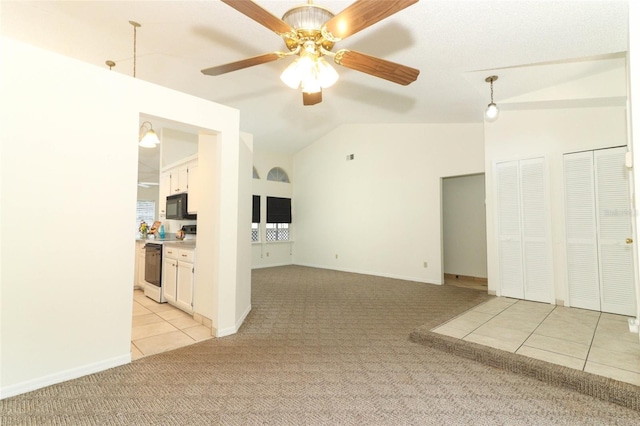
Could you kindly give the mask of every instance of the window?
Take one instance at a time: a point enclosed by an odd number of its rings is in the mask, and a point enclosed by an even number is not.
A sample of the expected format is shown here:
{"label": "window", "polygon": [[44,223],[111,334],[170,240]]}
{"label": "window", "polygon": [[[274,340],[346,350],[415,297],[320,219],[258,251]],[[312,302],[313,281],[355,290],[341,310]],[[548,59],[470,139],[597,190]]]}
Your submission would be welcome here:
{"label": "window", "polygon": [[289,241],[289,223],[266,223],[266,241]]}
{"label": "window", "polygon": [[146,222],[150,229],[155,220],[155,201],[151,200],[137,200],[136,219],[135,230],[136,234],[142,221]]}
{"label": "window", "polygon": [[253,167],[253,179],[260,179],[259,173],[258,172],[254,165]]}
{"label": "window", "polygon": [[259,235],[260,213],[260,195],[253,195],[252,200],[252,226],[251,231],[252,241],[255,242],[259,241]]}
{"label": "window", "polygon": [[291,198],[267,197],[267,213],[266,236],[266,241],[288,241],[290,238],[289,225],[292,221],[291,218]]}
{"label": "window", "polygon": [[278,167],[273,167],[269,172],[267,176],[267,180],[272,181],[282,182],[287,183],[291,183],[287,174],[282,168]]}

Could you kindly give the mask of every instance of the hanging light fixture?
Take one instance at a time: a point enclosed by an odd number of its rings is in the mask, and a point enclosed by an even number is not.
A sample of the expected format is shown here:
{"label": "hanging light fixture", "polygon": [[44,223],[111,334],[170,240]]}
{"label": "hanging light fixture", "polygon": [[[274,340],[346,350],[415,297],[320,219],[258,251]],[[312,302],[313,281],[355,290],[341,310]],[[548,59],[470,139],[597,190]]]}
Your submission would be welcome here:
{"label": "hanging light fixture", "polygon": [[338,79],[338,72],[321,56],[314,42],[306,42],[298,58],[283,71],[280,77],[283,82],[288,86],[296,90],[300,85],[305,93],[315,93],[320,92],[322,88],[326,88],[332,86]]}
{"label": "hanging light fixture", "polygon": [[490,76],[485,79],[486,82],[490,83],[491,91],[491,102],[487,107],[485,111],[485,120],[489,122],[493,122],[497,120],[499,113],[499,109],[494,102],[493,95],[493,82],[497,80],[499,76]]}
{"label": "hanging light fixture", "polygon": [[155,148],[161,142],[152,127],[152,124],[148,121],[144,121],[140,127],[139,135],[139,146],[146,148]]}

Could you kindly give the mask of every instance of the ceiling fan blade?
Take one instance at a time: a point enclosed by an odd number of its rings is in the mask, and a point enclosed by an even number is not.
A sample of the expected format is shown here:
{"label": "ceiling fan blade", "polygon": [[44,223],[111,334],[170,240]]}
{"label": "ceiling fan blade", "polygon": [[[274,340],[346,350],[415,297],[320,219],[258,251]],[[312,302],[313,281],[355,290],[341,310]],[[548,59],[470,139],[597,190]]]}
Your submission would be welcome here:
{"label": "ceiling fan blade", "polygon": [[344,49],[337,52],[334,59],[337,64],[387,80],[402,85],[408,85],[416,80],[420,72],[420,70],[368,55],[358,52]]}
{"label": "ceiling fan blade", "polygon": [[306,106],[314,105],[320,103],[322,100],[322,91],[314,93],[309,93],[303,92],[303,105]]}
{"label": "ceiling fan blade", "polygon": [[419,0],[358,0],[352,4],[329,20],[323,28],[323,36],[327,39],[334,42],[341,40],[358,32],[392,15],[417,2]]}
{"label": "ceiling fan blade", "polygon": [[202,74],[215,76],[238,70],[278,60],[285,56],[284,53],[276,52],[269,53],[234,62],[201,70]]}
{"label": "ceiling fan blade", "polygon": [[280,35],[294,31],[293,28],[279,18],[257,4],[250,0],[220,0],[224,3],[269,29]]}

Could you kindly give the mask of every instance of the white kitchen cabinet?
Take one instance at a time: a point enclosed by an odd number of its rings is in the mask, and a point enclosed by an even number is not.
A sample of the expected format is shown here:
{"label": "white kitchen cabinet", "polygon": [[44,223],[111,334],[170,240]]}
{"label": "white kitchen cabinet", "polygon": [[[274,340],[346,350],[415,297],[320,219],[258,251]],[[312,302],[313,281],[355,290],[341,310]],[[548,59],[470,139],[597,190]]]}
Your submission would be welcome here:
{"label": "white kitchen cabinet", "polygon": [[191,178],[191,171],[193,168],[197,168],[197,160],[193,160],[181,165],[175,167],[170,170],[171,180],[171,186],[170,193],[175,194],[189,192],[189,185],[196,180]]}
{"label": "white kitchen cabinet", "polygon": [[171,171],[165,171],[160,174],[159,189],[159,215],[161,220],[166,218],[166,200],[167,196],[171,193]]}
{"label": "white kitchen cabinet", "polygon": [[175,304],[176,300],[177,289],[176,285],[177,281],[177,262],[178,251],[176,248],[169,246],[164,246],[163,265],[162,286],[164,298],[171,304]]}
{"label": "white kitchen cabinet", "polygon": [[193,313],[193,295],[194,273],[194,264],[195,250],[191,248],[179,248],[172,245],[165,245],[164,249],[163,272],[163,293],[167,302],[189,313]]}
{"label": "white kitchen cabinet", "polygon": [[175,305],[182,310],[189,312],[193,312],[193,295],[194,273],[194,265],[191,263],[179,260],[177,263],[177,296]]}

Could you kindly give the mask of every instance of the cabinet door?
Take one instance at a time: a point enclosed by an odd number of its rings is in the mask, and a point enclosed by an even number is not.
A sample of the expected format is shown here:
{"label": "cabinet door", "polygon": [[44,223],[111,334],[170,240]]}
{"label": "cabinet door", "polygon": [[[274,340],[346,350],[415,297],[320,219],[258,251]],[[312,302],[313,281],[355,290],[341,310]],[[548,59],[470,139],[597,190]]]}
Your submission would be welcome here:
{"label": "cabinet door", "polygon": [[178,261],[177,264],[177,289],[176,306],[185,311],[192,312],[193,310],[193,287],[194,281],[193,264],[188,262]]}
{"label": "cabinet door", "polygon": [[177,261],[173,259],[165,259],[163,263],[163,268],[162,289],[164,297],[168,302],[175,303],[176,301],[176,293],[177,271]]}
{"label": "cabinet door", "polygon": [[171,173],[167,171],[160,174],[159,193],[159,201],[158,199],[159,207],[159,213],[160,219],[166,219],[166,199],[169,194],[170,196],[171,186]]}
{"label": "cabinet door", "polygon": [[171,193],[174,194],[187,192],[188,180],[188,170],[189,170],[187,165],[183,165],[175,168],[171,170]]}

